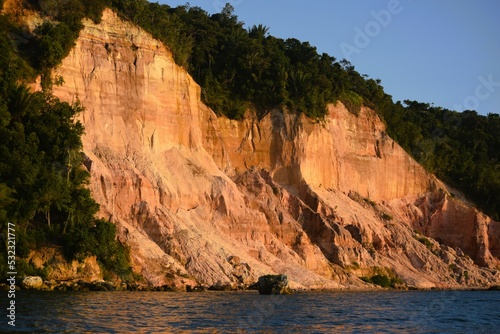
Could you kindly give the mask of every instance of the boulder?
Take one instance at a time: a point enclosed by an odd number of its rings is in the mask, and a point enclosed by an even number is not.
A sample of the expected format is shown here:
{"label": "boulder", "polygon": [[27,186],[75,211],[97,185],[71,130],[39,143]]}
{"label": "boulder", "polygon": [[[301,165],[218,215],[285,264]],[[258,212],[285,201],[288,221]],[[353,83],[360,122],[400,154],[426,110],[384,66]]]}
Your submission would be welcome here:
{"label": "boulder", "polygon": [[37,276],[26,276],[22,281],[22,285],[24,289],[33,289],[37,290],[41,289],[43,285],[43,281],[41,277]]}
{"label": "boulder", "polygon": [[204,286],[200,285],[195,286],[187,285],[186,287],[186,291],[189,292],[206,292],[207,290],[208,289]]}
{"label": "boulder", "polygon": [[258,284],[258,290],[260,294],[270,295],[271,294],[277,295],[280,294],[290,294],[291,291],[288,285],[288,279],[286,275],[280,274],[282,275],[267,275],[259,277]]}
{"label": "boulder", "polygon": [[97,280],[99,281],[94,281],[89,284],[89,287],[90,291],[115,291],[116,289],[115,285],[113,285],[113,283],[102,280]]}
{"label": "boulder", "polygon": [[50,279],[52,280],[48,280],[44,281],[44,285],[46,288],[46,290],[53,290],[58,286],[58,282],[56,280]]}

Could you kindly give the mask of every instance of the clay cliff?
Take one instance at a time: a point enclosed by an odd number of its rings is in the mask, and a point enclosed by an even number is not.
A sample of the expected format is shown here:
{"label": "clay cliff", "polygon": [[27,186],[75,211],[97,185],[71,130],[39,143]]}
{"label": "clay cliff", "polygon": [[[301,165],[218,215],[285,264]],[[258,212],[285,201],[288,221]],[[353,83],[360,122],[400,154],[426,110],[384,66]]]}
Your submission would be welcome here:
{"label": "clay cliff", "polygon": [[249,114],[242,122],[218,116],[200,101],[201,89],[183,68],[176,65],[169,49],[136,26],[123,20],[110,10],[105,10],[100,25],[87,20],[74,48],[52,75],[64,78],[64,85],[52,87],[56,96],[71,103],[80,101],[85,108],[80,118],[86,130],[83,140],[92,194],[101,207],[100,215],[116,224],[120,240],[130,247],[134,271],[141,274],[153,286],[168,284],[180,286],[194,283],[216,287],[235,287],[248,285],[264,274],[285,273],[296,288],[358,288],[367,286],[360,278],[379,274],[400,279],[400,283],[419,288],[499,285],[500,225],[451,195],[445,185],[428,173],[386,134],[384,125],[373,110],[362,108],[358,116],[349,113],[340,102],[330,105],[328,118],[315,122],[295,113],[274,110],[261,120]]}

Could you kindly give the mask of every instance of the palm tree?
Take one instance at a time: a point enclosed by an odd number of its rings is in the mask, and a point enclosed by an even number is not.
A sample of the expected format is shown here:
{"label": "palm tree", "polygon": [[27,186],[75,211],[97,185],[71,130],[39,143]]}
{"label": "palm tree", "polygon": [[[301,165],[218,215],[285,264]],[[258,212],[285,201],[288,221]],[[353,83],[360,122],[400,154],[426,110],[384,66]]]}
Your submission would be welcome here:
{"label": "palm tree", "polygon": [[250,29],[249,30],[249,34],[251,38],[256,38],[254,39],[262,40],[265,38],[269,31],[269,27],[259,24],[260,25],[255,25]]}

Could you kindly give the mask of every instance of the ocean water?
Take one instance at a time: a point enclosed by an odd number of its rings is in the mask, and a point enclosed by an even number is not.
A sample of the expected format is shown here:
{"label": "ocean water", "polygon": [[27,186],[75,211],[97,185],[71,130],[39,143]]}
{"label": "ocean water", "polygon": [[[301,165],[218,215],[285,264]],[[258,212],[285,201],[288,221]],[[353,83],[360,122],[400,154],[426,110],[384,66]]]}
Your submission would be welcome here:
{"label": "ocean water", "polygon": [[[1,331],[71,333],[267,333],[500,333],[500,291],[416,291],[372,292],[304,292],[283,296],[263,296],[255,292],[215,292],[193,293],[145,292],[47,292],[19,291],[16,295],[16,327],[7,326],[8,320],[5,316],[0,324]],[[5,292],[1,308],[8,304]]]}

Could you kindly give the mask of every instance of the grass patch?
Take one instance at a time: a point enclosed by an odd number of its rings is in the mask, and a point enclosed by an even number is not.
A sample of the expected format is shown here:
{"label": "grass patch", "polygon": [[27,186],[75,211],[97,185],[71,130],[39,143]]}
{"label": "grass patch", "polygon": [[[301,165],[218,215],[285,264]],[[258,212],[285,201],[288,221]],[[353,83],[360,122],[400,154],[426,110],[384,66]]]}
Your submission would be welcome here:
{"label": "grass patch", "polygon": [[433,251],[433,245],[431,241],[427,238],[423,236],[421,237],[417,237],[417,240],[424,245],[431,251]]}
{"label": "grass patch", "polygon": [[345,266],[344,270],[345,269],[347,271],[352,271],[359,270],[361,267],[359,263],[355,261],[356,262],[353,262],[349,265]]}

